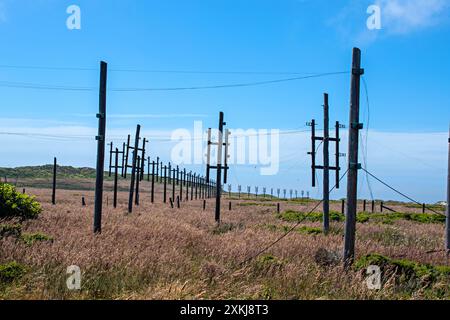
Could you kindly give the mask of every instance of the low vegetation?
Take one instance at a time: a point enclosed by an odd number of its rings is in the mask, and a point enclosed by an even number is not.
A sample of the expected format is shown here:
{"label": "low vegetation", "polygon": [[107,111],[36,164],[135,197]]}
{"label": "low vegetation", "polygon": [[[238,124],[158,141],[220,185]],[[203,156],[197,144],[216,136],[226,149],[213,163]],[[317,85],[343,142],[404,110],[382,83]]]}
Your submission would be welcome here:
{"label": "low vegetation", "polygon": [[436,266],[429,264],[424,264],[409,260],[403,259],[394,259],[378,254],[369,254],[359,259],[354,266],[356,270],[362,270],[371,265],[375,265],[380,267],[382,274],[382,281],[385,285],[389,281],[393,281],[397,290],[404,290],[412,292],[412,291],[420,289],[430,289],[437,285],[439,287],[437,292],[442,298],[449,297],[450,291],[449,281],[450,279],[450,266]]}
{"label": "low vegetation", "polygon": [[45,234],[41,233],[37,232],[39,233],[23,233],[21,236],[21,240],[26,244],[30,246],[37,242],[41,242],[46,241],[52,242],[54,238]]}
{"label": "low vegetation", "polygon": [[[421,223],[445,223],[445,215],[416,213],[373,213],[361,212],[357,213],[356,222],[362,223],[371,222],[388,224],[392,224],[394,221],[401,220],[411,221]],[[315,222],[323,221],[323,214],[316,212],[308,213],[289,210],[278,215],[278,218],[285,221],[292,222],[306,221]],[[341,222],[345,221],[345,215],[341,213],[333,211],[330,214],[330,221]]]}
{"label": "low vegetation", "polygon": [[[29,166],[13,168],[0,168],[0,177],[6,177],[12,180],[18,179],[43,178],[51,178],[53,175],[53,165],[45,165],[41,166]],[[92,168],[77,168],[70,166],[61,166],[57,165],[57,173],[58,177],[63,178],[96,178],[96,170]]]}
{"label": "low vegetation", "polygon": [[7,237],[15,237],[17,238],[21,236],[22,230],[22,226],[19,224],[0,224],[0,238]]}
{"label": "low vegetation", "polygon": [[14,261],[1,265],[0,266],[0,281],[5,283],[12,282],[12,281],[20,279],[26,272],[26,268],[22,265]]}
{"label": "low vegetation", "polygon": [[[58,200],[55,206],[49,204],[51,191],[42,189],[31,190],[43,204],[44,211],[35,219],[22,222],[22,228],[17,227],[15,220],[1,222],[4,236],[0,237],[0,262],[3,277],[0,283],[0,299],[258,299],[450,299],[449,283],[447,267],[448,259],[442,250],[444,229],[442,223],[418,223],[413,220],[395,220],[394,224],[377,223],[373,218],[357,225],[356,266],[344,273],[342,267],[343,223],[332,222],[329,236],[322,234],[321,213],[316,213],[313,221],[307,220],[295,227],[299,212],[307,212],[307,205],[283,203],[284,209],[295,208],[289,221],[279,220],[273,209],[262,206],[233,206],[232,211],[223,210],[219,227],[215,222],[213,200],[209,200],[205,211],[199,201],[183,201],[180,209],[172,209],[162,202],[162,193],[158,193],[154,205],[146,198],[127,216],[128,193],[119,192],[119,207],[105,206],[102,233],[93,237],[92,230],[93,193],[81,193],[88,199],[86,207],[81,206],[79,191],[58,190]],[[383,287],[379,290],[371,290],[367,287],[365,267],[378,262],[383,270]],[[81,290],[68,290],[66,283],[68,278],[67,267],[75,264],[81,268]],[[343,222],[343,215],[334,211],[332,218]],[[375,251],[385,258],[377,260],[368,255]],[[280,241],[275,242],[294,226],[294,230]],[[332,210],[338,210],[340,204],[332,204]],[[224,198],[224,209],[229,200]]]}
{"label": "low vegetation", "polygon": [[5,183],[0,183],[0,219],[9,218],[18,218],[22,220],[37,218],[42,210],[40,203],[37,202],[34,197],[24,194],[18,192],[15,187],[9,184]]}

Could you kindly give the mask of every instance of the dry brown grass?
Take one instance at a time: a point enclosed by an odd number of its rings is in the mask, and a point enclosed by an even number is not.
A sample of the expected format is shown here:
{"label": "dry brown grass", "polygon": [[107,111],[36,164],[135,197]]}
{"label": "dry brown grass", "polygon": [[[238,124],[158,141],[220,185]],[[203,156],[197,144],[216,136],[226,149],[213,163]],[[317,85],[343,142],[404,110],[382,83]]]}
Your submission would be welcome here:
{"label": "dry brown grass", "polygon": [[[339,252],[342,247],[342,223],[333,224],[333,229],[338,231],[327,236],[303,234],[295,231],[264,254],[243,266],[239,264],[282,235],[283,230],[267,228],[267,225],[290,225],[276,218],[276,206],[237,206],[233,200],[233,210],[229,211],[226,196],[223,202],[222,222],[230,228],[215,229],[213,200],[208,200],[207,210],[203,212],[201,200],[182,202],[182,209],[171,209],[168,204],[163,204],[161,194],[157,194],[155,204],[151,205],[145,183],[140,204],[131,215],[126,213],[127,193],[119,193],[119,208],[113,209],[111,205],[112,194],[107,191],[109,205],[104,207],[103,232],[95,237],[92,233],[93,193],[86,191],[58,191],[58,205],[50,205],[50,189],[28,189],[43,203],[43,212],[38,219],[23,223],[23,232],[40,232],[54,237],[54,242],[39,242],[29,246],[12,238],[0,239],[0,264],[14,260],[28,267],[28,272],[20,281],[1,286],[0,299],[85,299],[96,298],[119,299],[369,299],[415,299],[439,297],[433,288],[411,292],[398,291],[394,285],[387,285],[380,291],[368,290],[362,273],[355,271],[343,272],[341,266],[321,267],[314,262],[314,255],[320,247]],[[448,260],[443,252],[429,253],[425,252],[442,249],[444,238],[444,226],[440,224],[422,224],[399,220],[392,225],[374,224],[358,224],[357,257],[374,252],[391,257],[438,265],[448,265]],[[65,283],[67,277],[66,268],[71,265],[79,265],[82,271],[82,291],[76,292],[67,290]],[[308,210],[313,204],[282,203],[282,209]],[[81,196],[85,196],[88,206],[81,207]],[[446,288],[447,299],[449,282],[436,284]],[[319,227],[320,223],[304,223],[303,225]],[[263,260],[269,254],[271,259]]]}

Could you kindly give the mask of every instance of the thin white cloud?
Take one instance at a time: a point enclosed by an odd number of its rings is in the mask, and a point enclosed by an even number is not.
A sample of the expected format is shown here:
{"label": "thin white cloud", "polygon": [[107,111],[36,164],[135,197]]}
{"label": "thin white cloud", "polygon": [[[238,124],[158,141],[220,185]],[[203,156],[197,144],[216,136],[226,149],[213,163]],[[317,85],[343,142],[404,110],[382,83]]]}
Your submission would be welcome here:
{"label": "thin white cloud", "polygon": [[[349,0],[346,6],[327,20],[327,24],[335,29],[338,34],[347,42],[348,41],[359,46],[367,45],[374,42],[380,38],[392,36],[400,36],[439,26],[450,22],[449,16],[450,0],[369,0],[363,1],[353,0]],[[368,5],[379,5],[381,13],[381,30],[368,30],[366,23],[367,19],[370,17],[367,11]]]}
{"label": "thin white cloud", "polygon": [[449,8],[449,0],[378,0],[377,3],[381,9],[382,21],[383,29],[386,29],[388,33],[395,34],[404,34],[425,28],[438,25],[444,21],[443,13]]}

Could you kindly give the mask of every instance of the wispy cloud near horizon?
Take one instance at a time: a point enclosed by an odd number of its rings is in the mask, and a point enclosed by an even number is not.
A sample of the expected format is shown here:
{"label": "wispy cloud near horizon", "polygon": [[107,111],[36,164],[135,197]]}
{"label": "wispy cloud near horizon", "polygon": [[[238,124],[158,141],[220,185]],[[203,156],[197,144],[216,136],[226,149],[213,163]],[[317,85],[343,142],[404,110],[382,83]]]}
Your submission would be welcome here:
{"label": "wispy cloud near horizon", "polygon": [[380,6],[382,17],[382,24],[389,34],[406,34],[421,29],[438,25],[445,20],[444,13],[450,6],[450,1],[446,0],[377,0],[376,4]]}
{"label": "wispy cloud near horizon", "polygon": [[[408,35],[417,32],[442,25],[450,22],[450,17],[449,13],[450,5],[450,0],[372,0],[360,1],[350,0],[337,14],[328,21],[328,24],[334,28],[345,39],[359,45],[367,45],[386,37],[395,37]],[[366,11],[369,5],[374,4],[380,7],[381,19],[381,30],[369,30],[366,25],[366,21],[369,16]]]}

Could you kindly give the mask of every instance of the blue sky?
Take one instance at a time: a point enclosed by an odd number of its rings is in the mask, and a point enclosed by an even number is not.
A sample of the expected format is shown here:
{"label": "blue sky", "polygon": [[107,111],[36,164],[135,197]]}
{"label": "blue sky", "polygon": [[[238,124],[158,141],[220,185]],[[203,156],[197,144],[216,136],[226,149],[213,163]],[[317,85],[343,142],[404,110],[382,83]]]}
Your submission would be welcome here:
{"label": "blue sky", "polygon": [[[56,139],[35,136],[15,136],[0,134],[0,140],[9,152],[1,153],[0,166],[10,166],[49,163],[55,154],[63,164],[95,167],[95,141],[86,138],[95,133],[98,92],[92,91],[41,90],[11,87],[9,83],[27,83],[53,86],[98,87],[98,61],[107,60],[109,69],[108,88],[173,87],[201,86],[243,83],[289,78],[293,72],[302,74],[349,71],[352,46],[360,46],[370,102],[370,115],[367,165],[370,170],[419,200],[434,202],[445,198],[447,139],[450,115],[450,63],[449,58],[450,0],[303,1],[299,0],[269,1],[122,1],[0,0],[0,36],[2,43],[0,54],[0,132],[60,135],[72,138]],[[349,74],[251,87],[190,91],[108,92],[108,113],[114,116],[108,120],[108,134],[118,143],[140,123],[148,136],[170,137],[170,131],[179,128],[192,129],[194,120],[202,120],[205,126],[216,126],[218,111],[223,111],[231,128],[274,128],[282,130],[302,130],[311,118],[322,119],[322,92],[330,93],[330,119],[348,123]],[[312,195],[320,194],[320,187],[313,190],[310,185],[307,132],[282,136],[280,173],[274,177],[263,177],[251,166],[235,167],[230,183],[310,190]],[[371,31],[366,28],[367,8],[371,3],[381,6],[382,30]],[[68,30],[66,8],[73,3],[81,8],[81,30]],[[256,73],[199,73],[120,72],[120,70],[158,70],[248,72]],[[398,199],[396,195],[371,180],[375,198]],[[171,144],[154,142],[155,153],[169,158]],[[362,89],[361,117],[366,126],[368,111],[365,93]],[[369,197],[367,182],[361,177],[360,197]],[[17,68],[13,66],[44,66],[64,69]],[[344,188],[333,197],[342,196]]]}

